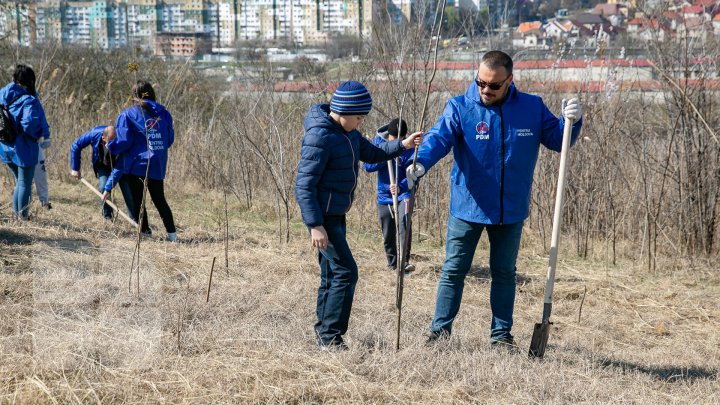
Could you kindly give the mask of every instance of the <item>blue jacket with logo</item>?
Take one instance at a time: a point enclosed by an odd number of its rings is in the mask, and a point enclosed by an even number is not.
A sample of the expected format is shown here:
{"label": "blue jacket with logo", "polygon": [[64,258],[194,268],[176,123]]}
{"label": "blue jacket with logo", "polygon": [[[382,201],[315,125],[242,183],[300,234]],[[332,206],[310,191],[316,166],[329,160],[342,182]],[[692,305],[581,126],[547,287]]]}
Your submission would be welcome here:
{"label": "blue jacket with logo", "polygon": [[301,210],[303,221],[308,227],[323,226],[323,215],[345,215],[352,205],[360,161],[374,163],[389,160],[399,155],[404,150],[399,140],[384,143],[376,147],[356,130],[347,132],[331,118],[328,104],[316,104],[309,109],[304,121],[305,134],[302,140],[301,156],[298,168],[295,191],[296,198]]}
{"label": "blue jacket with logo", "polygon": [[82,150],[89,145],[92,147],[92,157],[93,169],[97,172],[98,166],[101,162],[100,158],[102,137],[103,131],[107,126],[97,126],[79,137],[72,143],[70,150],[70,164],[71,170],[79,171],[81,164],[81,154]]}
{"label": "blue jacket with logo", "polygon": [[[377,188],[378,192],[377,200],[378,204],[385,205],[389,205],[393,203],[390,187],[389,170],[388,172],[387,162],[381,163],[364,163],[363,166],[367,172],[378,172]],[[403,201],[409,197],[410,193],[407,184],[406,173],[406,169],[409,164],[412,164],[412,160],[414,156],[414,148],[403,151],[400,157],[399,168],[396,181],[400,184],[398,186],[399,190],[398,201]],[[373,145],[379,146],[384,143],[388,142],[386,138],[387,134],[383,136],[379,134],[373,141]],[[392,161],[393,170],[395,170],[395,165]]]}
{"label": "blue jacket with logo", "polygon": [[113,155],[117,155],[116,165],[105,187],[105,191],[110,191],[122,174],[129,174],[144,178],[147,170],[149,178],[156,180],[164,180],[166,173],[168,150],[174,142],[174,133],[172,117],[163,105],[149,100],[144,100],[145,108],[134,105],[121,112],[115,126],[117,137],[107,145],[109,150]]}
{"label": "blue jacket with logo", "polygon": [[[540,97],[521,92],[511,83],[506,100],[500,105],[484,105],[479,96],[477,83],[473,82],[463,96],[458,96],[448,101],[443,114],[432,129],[427,132],[418,154],[418,161],[428,170],[452,150],[454,157],[454,166],[451,173],[451,190],[450,215],[466,221],[485,224],[509,224],[523,221],[528,217],[533,176],[540,145],[555,151],[561,150],[564,118],[559,119],[550,112]],[[582,119],[573,125],[571,143],[575,142],[580,132]]]}
{"label": "blue jacket with logo", "polygon": [[5,163],[12,163],[21,167],[31,167],[36,165],[38,161],[39,150],[38,139],[42,137],[49,139],[50,135],[49,127],[44,110],[36,94],[31,94],[22,86],[11,82],[0,90],[0,104],[7,105],[14,122],[17,135],[14,146],[0,143],[0,159]]}

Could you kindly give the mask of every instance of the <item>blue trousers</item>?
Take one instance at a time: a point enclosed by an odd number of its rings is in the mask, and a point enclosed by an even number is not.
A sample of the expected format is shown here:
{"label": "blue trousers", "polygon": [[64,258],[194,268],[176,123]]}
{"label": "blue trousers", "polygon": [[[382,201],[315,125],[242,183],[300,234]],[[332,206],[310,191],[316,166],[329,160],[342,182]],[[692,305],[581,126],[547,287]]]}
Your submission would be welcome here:
{"label": "blue trousers", "polygon": [[317,319],[315,330],[318,340],[324,344],[333,342],[337,344],[343,341],[342,337],[347,331],[356,286],[358,279],[358,268],[346,240],[346,220],[344,216],[325,216],[323,225],[328,235],[328,247],[320,251],[318,257],[321,274],[320,286],[318,291],[316,311]]}
{"label": "blue trousers", "polygon": [[35,166],[27,167],[22,167],[12,163],[7,163],[15,178],[16,184],[13,195],[13,208],[15,215],[19,216],[23,218],[27,218],[29,214],[29,206],[31,198],[32,187],[35,170]]}
{"label": "blue trousers", "polygon": [[524,222],[500,225],[489,225],[463,221],[451,215],[448,220],[446,247],[446,256],[438,286],[434,318],[431,327],[433,333],[451,333],[453,322],[459,311],[466,276],[470,270],[477,245],[483,230],[487,230],[490,243],[490,272],[491,276],[490,297],[490,304],[492,315],[490,339],[494,340],[512,337],[511,332],[516,286],[516,262]]}
{"label": "blue trousers", "polygon": [[[132,193],[126,176],[122,176],[118,182],[122,195],[126,205],[129,216],[137,222],[138,220],[138,214],[134,210],[134,202]],[[98,190],[102,193],[109,177],[111,172],[110,168],[98,168],[97,172],[98,180]],[[102,205],[103,217],[107,219],[111,219],[113,214],[112,208],[104,202],[101,202]]]}

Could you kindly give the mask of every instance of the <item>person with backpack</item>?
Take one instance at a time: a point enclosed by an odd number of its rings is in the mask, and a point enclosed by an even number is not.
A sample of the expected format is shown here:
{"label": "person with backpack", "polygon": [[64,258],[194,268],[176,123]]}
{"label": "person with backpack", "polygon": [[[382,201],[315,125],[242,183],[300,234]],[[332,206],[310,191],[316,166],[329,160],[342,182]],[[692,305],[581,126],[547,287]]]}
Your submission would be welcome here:
{"label": "person with backpack", "polygon": [[[110,154],[107,144],[115,139],[116,133],[114,126],[98,126],[88,131],[76,139],[72,144],[70,150],[70,160],[71,176],[77,179],[81,178],[80,170],[81,166],[81,152],[86,146],[91,146],[92,150],[92,162],[93,170],[98,181],[98,191],[103,192],[106,184],[114,166],[115,166],[116,157]],[[134,211],[134,206],[130,186],[126,177],[122,175],[118,181],[121,191],[127,207],[129,216],[138,223],[138,216],[137,211]],[[107,221],[113,220],[113,211],[109,204],[101,201],[103,218]]]}
{"label": "person with backpack", "polygon": [[[35,172],[39,159],[39,149],[49,146],[50,131],[44,110],[38,98],[35,85],[36,76],[32,68],[23,64],[18,64],[15,68],[13,74],[13,80],[0,90],[0,107],[2,115],[2,127],[0,131],[0,158],[10,169],[16,181],[13,197],[13,210],[16,218],[22,220],[29,220],[29,206],[31,198],[31,189]],[[41,138],[45,140],[38,143]]]}
{"label": "person with backpack", "polygon": [[167,240],[175,242],[177,238],[173,214],[166,200],[164,189],[164,180],[167,168],[168,151],[174,142],[175,134],[171,115],[164,106],[156,101],[156,96],[152,86],[148,81],[140,80],[132,87],[133,105],[120,113],[115,124],[116,138],[106,144],[110,153],[117,156],[116,163],[104,188],[103,200],[107,199],[112,188],[119,183],[121,176],[125,175],[131,192],[132,212],[139,212],[141,233],[149,237],[152,233],[148,223],[146,210],[141,210],[146,179],[148,193],[159,213],[167,232]]}
{"label": "person with backpack", "polygon": [[374,163],[386,161],[419,144],[422,140],[422,132],[416,132],[403,140],[399,139],[376,146],[362,136],[358,128],[372,108],[372,99],[367,89],[358,81],[348,81],[340,84],[334,93],[330,104],[317,104],[312,106],[306,114],[304,122],[305,133],[302,141],[300,161],[298,166],[295,193],[301,212],[303,221],[310,234],[312,246],[319,249],[320,285],[318,289],[316,309],[317,321],[314,326],[317,344],[321,350],[348,350],[342,336],[347,332],[358,275],[358,268],[346,239],[346,214],[352,206],[357,179],[359,161]]}
{"label": "person with backpack", "polygon": [[[395,174],[395,184],[390,183],[390,174],[387,163],[364,163],[363,167],[368,173],[377,172],[377,193],[378,212],[387,260],[387,268],[396,269],[398,257],[396,224],[393,203],[393,195],[398,194],[398,215],[402,219],[399,234],[400,244],[405,243],[405,239],[409,236],[407,250],[404,254],[406,263],[403,271],[408,272],[415,270],[415,266],[409,263],[412,233],[408,226],[408,203],[411,191],[407,188],[406,169],[412,162],[414,154],[414,148],[403,151],[399,158],[399,163],[397,169],[394,160],[391,164],[391,169]],[[378,146],[384,143],[398,139],[404,139],[407,133],[407,125],[405,121],[397,118],[377,130],[377,135],[373,141],[373,145]]]}

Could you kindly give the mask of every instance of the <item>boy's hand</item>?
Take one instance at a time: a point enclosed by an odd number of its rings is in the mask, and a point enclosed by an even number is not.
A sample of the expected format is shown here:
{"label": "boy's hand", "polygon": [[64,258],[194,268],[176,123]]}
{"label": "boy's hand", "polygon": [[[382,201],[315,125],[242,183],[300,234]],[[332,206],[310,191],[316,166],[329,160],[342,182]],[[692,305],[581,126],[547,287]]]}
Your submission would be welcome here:
{"label": "boy's hand", "polygon": [[403,148],[408,149],[413,148],[420,145],[421,144],[423,139],[423,135],[424,135],[422,131],[419,131],[412,134],[405,138],[402,142]]}
{"label": "boy's hand", "polygon": [[326,249],[328,245],[328,238],[327,233],[323,226],[323,225],[311,228],[311,232],[312,246],[319,249]]}
{"label": "boy's hand", "polygon": [[109,199],[110,195],[111,194],[107,191],[104,191],[101,198],[103,202],[104,201],[107,201]]}
{"label": "boy's hand", "polygon": [[393,195],[397,194],[397,188],[395,184],[391,184],[393,185],[390,185],[390,191],[392,195]]}
{"label": "boy's hand", "polygon": [[76,179],[80,179],[80,175],[79,171],[75,170],[72,170],[70,174],[71,176],[72,177]]}

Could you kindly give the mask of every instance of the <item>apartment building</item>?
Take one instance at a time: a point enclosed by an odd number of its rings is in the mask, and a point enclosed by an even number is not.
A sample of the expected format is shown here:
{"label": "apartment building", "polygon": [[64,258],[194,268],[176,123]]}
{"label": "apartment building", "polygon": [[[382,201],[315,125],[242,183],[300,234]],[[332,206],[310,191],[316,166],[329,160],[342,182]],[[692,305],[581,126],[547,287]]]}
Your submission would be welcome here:
{"label": "apartment building", "polygon": [[360,0],[351,2],[336,0],[39,0],[35,2],[7,0],[0,14],[0,34],[11,33],[22,44],[28,46],[37,42],[55,42],[107,49],[129,46],[157,50],[155,39],[160,33],[208,34],[214,47],[230,47],[237,41],[256,39],[286,41],[298,44],[321,43],[337,35],[367,37],[371,35],[373,15],[384,11],[390,4],[397,15],[393,18],[399,23],[410,18],[415,0]]}
{"label": "apartment building", "polygon": [[183,33],[163,32],[157,34],[155,38],[155,47],[154,51],[156,55],[170,57],[193,57],[211,52],[211,33]]}

